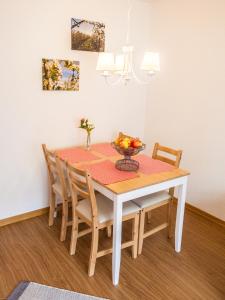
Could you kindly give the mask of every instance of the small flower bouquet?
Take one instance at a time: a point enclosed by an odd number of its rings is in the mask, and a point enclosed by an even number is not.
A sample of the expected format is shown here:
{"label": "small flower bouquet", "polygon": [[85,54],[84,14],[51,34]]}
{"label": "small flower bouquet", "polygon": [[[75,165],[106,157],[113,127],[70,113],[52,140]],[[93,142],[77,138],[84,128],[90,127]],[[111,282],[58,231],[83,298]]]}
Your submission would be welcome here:
{"label": "small flower bouquet", "polygon": [[90,123],[88,119],[83,118],[80,120],[80,124],[79,128],[86,130],[87,134],[87,138],[86,145],[87,150],[91,149],[90,148],[91,140],[91,134],[92,130],[96,127],[94,125]]}

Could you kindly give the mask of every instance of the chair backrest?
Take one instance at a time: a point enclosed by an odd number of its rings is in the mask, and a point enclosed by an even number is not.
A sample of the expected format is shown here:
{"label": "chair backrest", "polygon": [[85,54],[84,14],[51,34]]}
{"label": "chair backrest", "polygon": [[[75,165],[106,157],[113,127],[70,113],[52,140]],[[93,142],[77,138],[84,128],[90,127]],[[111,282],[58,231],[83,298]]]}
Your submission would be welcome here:
{"label": "chair backrest", "polygon": [[47,166],[49,178],[50,183],[51,187],[56,183],[59,183],[60,185],[62,195],[64,198],[65,200],[67,197],[67,192],[66,183],[63,170],[61,161],[60,160],[57,156],[54,151],[52,151],[48,150],[45,144],[42,144],[42,147],[44,154]]}
{"label": "chair backrest", "polygon": [[[155,143],[152,155],[152,158],[155,159],[165,162],[169,164],[178,168],[179,167],[182,155],[182,150],[175,150],[171,148],[163,146],[158,143]],[[174,188],[170,188],[169,191],[169,195],[170,193],[171,197],[174,197],[174,193],[175,189]],[[167,157],[169,156],[174,158],[174,159]],[[166,154],[168,156],[163,156]],[[161,154],[162,153],[164,154]]]}
{"label": "chair backrest", "polygon": [[[179,167],[182,155],[182,150],[177,150],[167,147],[163,146],[158,143],[155,143],[154,149],[152,154],[152,158],[155,159],[165,162],[169,164],[178,168]],[[163,156],[166,154],[168,156]],[[172,155],[173,159],[171,158],[170,158]],[[169,155],[170,157],[168,157]]]}
{"label": "chair backrest", "polygon": [[80,196],[85,199],[88,199],[90,202],[91,211],[92,215],[92,222],[93,224],[97,224],[98,217],[97,204],[94,190],[92,181],[91,176],[86,170],[82,170],[78,169],[71,165],[71,164],[67,163],[67,175],[69,182],[70,190],[72,198],[72,202],[73,208],[75,208],[77,204],[78,200],[78,196]]}

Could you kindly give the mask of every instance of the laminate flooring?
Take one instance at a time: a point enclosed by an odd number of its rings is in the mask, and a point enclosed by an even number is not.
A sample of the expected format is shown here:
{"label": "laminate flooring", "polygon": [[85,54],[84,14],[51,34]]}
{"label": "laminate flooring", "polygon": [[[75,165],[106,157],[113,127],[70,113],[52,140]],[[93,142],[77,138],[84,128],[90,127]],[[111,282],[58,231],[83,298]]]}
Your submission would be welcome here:
{"label": "laminate flooring", "polygon": [[[59,241],[60,216],[58,216],[54,225],[49,228],[47,222],[47,215],[45,215],[0,228],[0,299],[5,299],[21,280],[27,280],[83,293],[111,299],[152,299],[169,299],[178,300],[202,299],[206,300],[225,299],[225,229],[189,211],[186,211],[183,235],[182,251],[178,254],[174,249],[174,239],[170,240],[166,237],[166,229],[144,240],[143,254],[135,260],[131,258],[131,252],[129,248],[122,251],[120,282],[118,287],[112,286],[111,273],[112,256],[108,255],[98,259],[94,276],[89,278],[87,273],[91,240],[90,235],[78,239],[76,256],[70,256],[68,251],[69,247],[70,230],[67,236],[67,240],[63,243]],[[161,208],[153,212],[151,226],[157,225],[165,220],[165,210]],[[110,247],[111,239],[106,238],[106,232],[102,231],[100,235],[100,248]],[[131,233],[131,224],[127,221],[123,228],[123,238],[128,240]]]}

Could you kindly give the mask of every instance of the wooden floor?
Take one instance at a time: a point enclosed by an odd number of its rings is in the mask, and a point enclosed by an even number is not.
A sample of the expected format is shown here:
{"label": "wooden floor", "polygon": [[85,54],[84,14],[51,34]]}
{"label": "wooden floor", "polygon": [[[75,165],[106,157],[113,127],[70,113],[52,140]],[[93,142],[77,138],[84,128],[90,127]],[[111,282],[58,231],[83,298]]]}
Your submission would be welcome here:
{"label": "wooden floor", "polygon": [[[168,241],[165,230],[145,240],[142,255],[135,260],[131,258],[129,249],[123,250],[120,283],[118,287],[113,287],[111,279],[111,254],[97,260],[95,276],[90,279],[87,275],[87,271],[90,243],[90,236],[82,237],[78,242],[77,255],[72,257],[68,254],[69,240],[62,244],[59,239],[60,220],[50,229],[47,224],[47,216],[38,217],[26,221],[0,228],[0,299],[4,299],[21,280],[28,280],[65,289],[112,299],[183,299],[202,299],[206,300],[225,299],[225,233],[223,228],[213,224],[201,217],[186,211],[183,240],[183,251],[179,254],[175,253],[173,246],[174,241]],[[156,225],[165,211],[157,211],[153,217],[152,223]],[[124,225],[124,237],[128,238],[130,231],[130,223]],[[100,246],[108,245],[111,241],[104,238],[105,232],[101,232],[101,236],[105,243]]]}

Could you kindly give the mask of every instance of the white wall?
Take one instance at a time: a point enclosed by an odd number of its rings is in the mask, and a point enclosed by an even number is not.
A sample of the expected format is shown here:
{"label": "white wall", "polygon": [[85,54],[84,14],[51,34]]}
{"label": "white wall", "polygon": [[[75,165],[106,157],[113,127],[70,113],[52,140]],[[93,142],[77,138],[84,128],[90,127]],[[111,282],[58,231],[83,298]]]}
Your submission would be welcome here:
{"label": "white wall", "polygon": [[[104,22],[106,26],[106,49],[119,50],[125,41],[127,0],[84,0],[80,1],[70,0],[41,0],[37,1],[23,0],[0,0],[0,54],[1,60],[0,87],[0,138],[1,142],[0,153],[1,157],[0,198],[0,219],[47,206],[47,180],[45,167],[40,145],[44,142],[52,148],[84,143],[84,135],[76,126],[80,118],[86,116],[93,120],[96,126],[92,141],[110,140],[120,130],[143,137],[144,132],[146,88],[133,84],[127,87],[109,87],[105,85],[102,78],[96,74],[95,68],[97,53],[70,51],[70,17],[77,17]],[[172,0],[152,0],[150,5],[145,0],[136,2],[132,13],[131,40],[137,51],[139,58],[143,51],[148,48],[160,52],[162,69],[158,76],[152,81],[148,94],[145,134],[145,139],[150,149],[155,141],[174,147],[178,147],[184,150],[182,166],[192,171],[188,192],[188,202],[220,218],[225,220],[225,163],[223,158],[225,151],[225,122],[224,118],[225,106],[225,0],[188,1]],[[55,58],[80,60],[81,69],[80,92],[55,92],[41,91],[41,58]]]}
{"label": "white wall", "polygon": [[[1,163],[0,188],[0,219],[8,217],[47,206],[47,180],[45,166],[40,143],[46,143],[50,147],[61,147],[84,143],[85,138],[82,132],[76,128],[81,117],[88,117],[95,123],[96,127],[92,138],[93,142],[102,141],[110,141],[120,129],[136,136],[143,136],[144,130],[144,120],[146,89],[132,83],[129,87],[108,87],[94,69],[98,58],[96,53],[70,51],[70,23],[71,17],[77,17],[104,22],[106,26],[106,49],[119,51],[125,42],[127,1],[116,0],[112,1],[106,0],[41,0],[37,1],[25,0],[0,0],[0,50],[1,64],[0,80],[1,84],[0,93],[0,135],[1,145],[0,149]],[[42,91],[41,80],[41,58],[53,58],[79,60],[81,68],[80,92]],[[131,41],[136,48],[138,55],[147,47],[149,40],[149,5],[144,2],[136,2],[132,14]]]}
{"label": "white wall", "polygon": [[187,1],[173,0],[168,1],[162,0],[152,1],[151,18],[151,31],[152,43],[161,54],[161,71],[149,89],[148,98],[147,119],[145,132],[146,140],[150,146],[156,141],[166,145],[180,148],[184,150],[182,162],[182,166],[190,170],[191,174],[188,190],[188,201],[195,206],[225,220],[225,107],[225,0],[191,0]]}

